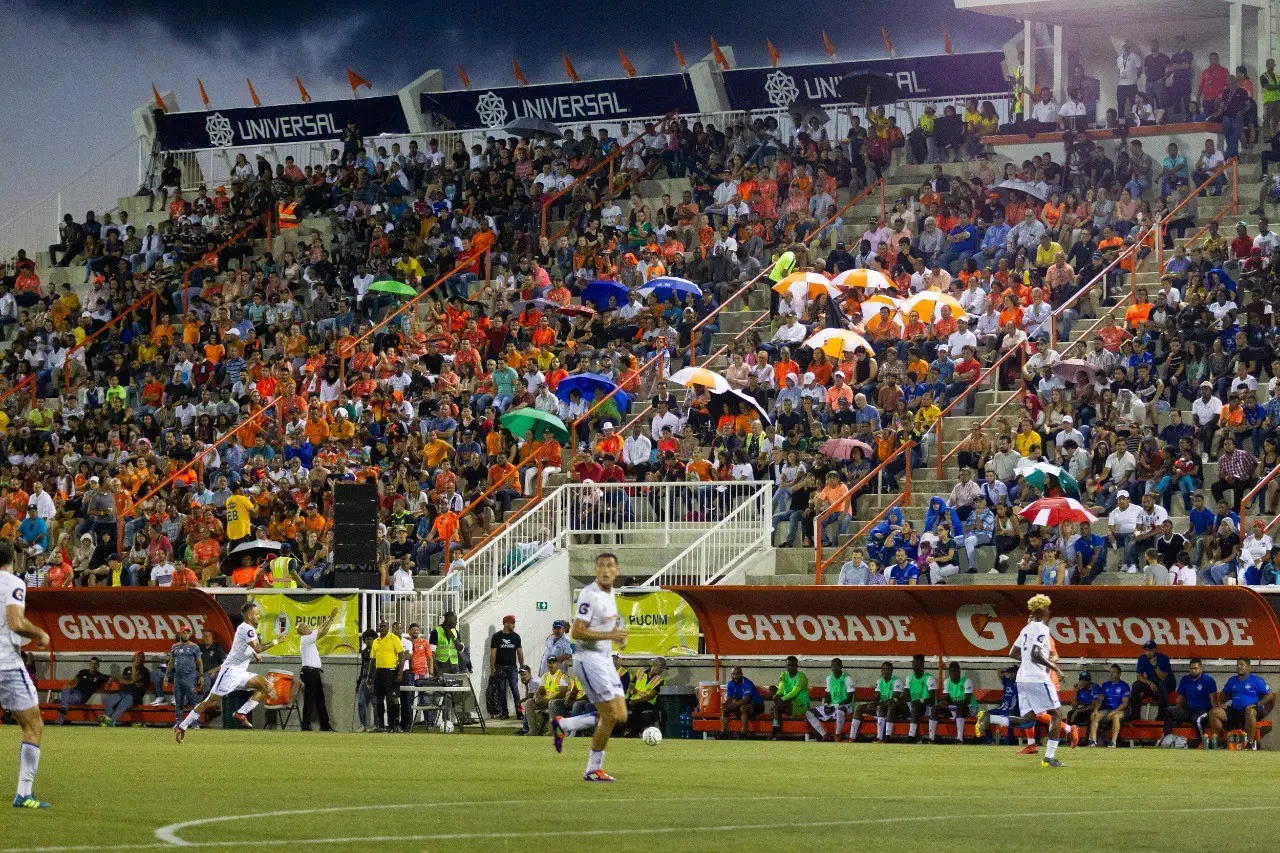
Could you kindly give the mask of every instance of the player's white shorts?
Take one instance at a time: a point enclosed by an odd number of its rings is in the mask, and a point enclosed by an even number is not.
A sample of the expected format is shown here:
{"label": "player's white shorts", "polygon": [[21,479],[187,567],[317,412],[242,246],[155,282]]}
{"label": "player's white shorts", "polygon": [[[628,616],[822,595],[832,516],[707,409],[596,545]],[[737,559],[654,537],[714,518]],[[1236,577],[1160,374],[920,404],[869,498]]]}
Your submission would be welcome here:
{"label": "player's white shorts", "polygon": [[574,673],[581,682],[589,700],[594,706],[625,695],[620,679],[609,655],[574,654]]}
{"label": "player's white shorts", "polygon": [[1044,682],[1019,682],[1017,684],[1019,708],[1020,714],[1024,716],[1029,713],[1039,714],[1057,710],[1061,705],[1056,687],[1052,684]]}
{"label": "player's white shorts", "polygon": [[210,695],[221,697],[245,688],[246,683],[255,676],[255,673],[245,670],[233,668],[229,669],[224,667],[220,670],[211,687]]}
{"label": "player's white shorts", "polygon": [[24,668],[0,670],[0,707],[13,712],[24,711],[39,706],[38,695],[30,676]]}
{"label": "player's white shorts", "polygon": [[817,704],[811,707],[811,711],[817,720],[826,721],[833,719],[837,709],[841,710],[847,716],[852,714],[852,704],[835,705],[823,704]]}

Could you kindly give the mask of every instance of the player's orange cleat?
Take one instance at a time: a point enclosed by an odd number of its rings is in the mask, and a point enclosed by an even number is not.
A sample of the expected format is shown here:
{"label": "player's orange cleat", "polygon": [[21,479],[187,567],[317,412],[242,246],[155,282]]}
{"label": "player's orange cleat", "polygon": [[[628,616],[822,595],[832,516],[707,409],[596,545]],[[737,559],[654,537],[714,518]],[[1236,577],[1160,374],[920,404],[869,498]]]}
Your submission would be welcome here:
{"label": "player's orange cleat", "polygon": [[584,781],[593,782],[616,782],[616,779],[602,770],[597,770],[584,774]]}
{"label": "player's orange cleat", "polygon": [[179,744],[185,743],[184,742],[186,730],[180,727],[175,727],[174,731],[175,733],[176,742]]}
{"label": "player's orange cleat", "polygon": [[232,716],[240,725],[243,728],[252,729],[253,727],[247,715],[241,713],[237,713]]}
{"label": "player's orange cleat", "polygon": [[1033,755],[1038,753],[1038,744],[1031,743],[1019,750],[1017,754],[1024,755]]}
{"label": "player's orange cleat", "polygon": [[1071,726],[1069,736],[1071,749],[1075,749],[1078,745],[1080,737],[1079,731],[1081,726]]}

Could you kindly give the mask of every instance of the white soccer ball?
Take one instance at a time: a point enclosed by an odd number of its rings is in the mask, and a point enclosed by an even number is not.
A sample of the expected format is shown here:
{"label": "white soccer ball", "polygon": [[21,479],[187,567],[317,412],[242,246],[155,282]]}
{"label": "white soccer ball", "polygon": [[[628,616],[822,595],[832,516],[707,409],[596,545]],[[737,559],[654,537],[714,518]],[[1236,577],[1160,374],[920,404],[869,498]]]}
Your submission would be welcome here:
{"label": "white soccer ball", "polygon": [[656,746],[661,743],[663,736],[659,728],[651,726],[647,728],[643,731],[641,736],[644,743],[650,746]]}

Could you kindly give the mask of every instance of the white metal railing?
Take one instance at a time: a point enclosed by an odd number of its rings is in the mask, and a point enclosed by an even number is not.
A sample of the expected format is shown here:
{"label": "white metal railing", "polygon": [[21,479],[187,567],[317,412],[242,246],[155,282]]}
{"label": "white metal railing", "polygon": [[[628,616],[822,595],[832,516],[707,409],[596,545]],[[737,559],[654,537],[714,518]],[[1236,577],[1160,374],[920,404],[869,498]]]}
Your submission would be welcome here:
{"label": "white metal railing", "polygon": [[74,178],[47,195],[27,203],[0,223],[0,258],[8,259],[23,248],[32,259],[58,241],[58,230],[63,213],[71,213],[77,222],[83,222],[86,210],[94,210],[100,220],[103,212],[114,212],[119,205],[119,199],[136,194],[141,184],[139,170],[144,158],[140,150],[141,142],[136,137],[117,148]]}
{"label": "white metal railing", "polygon": [[713,583],[731,573],[750,557],[771,547],[772,531],[772,485],[756,483],[757,488],[732,511],[700,536],[683,551],[647,580],[640,586],[653,587],[665,585],[704,585]]}

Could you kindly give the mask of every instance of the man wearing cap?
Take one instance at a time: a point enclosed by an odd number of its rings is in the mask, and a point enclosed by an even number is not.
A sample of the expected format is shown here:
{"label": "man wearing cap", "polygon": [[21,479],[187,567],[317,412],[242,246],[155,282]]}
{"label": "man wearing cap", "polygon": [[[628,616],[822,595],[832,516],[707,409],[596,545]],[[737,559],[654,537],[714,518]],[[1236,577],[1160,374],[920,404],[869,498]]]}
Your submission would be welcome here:
{"label": "man wearing cap", "polygon": [[1092,682],[1091,673],[1087,671],[1080,671],[1078,678],[1074,700],[1067,714],[1067,721],[1069,725],[1088,728],[1091,724],[1094,713],[1101,704],[1102,696],[1097,686]]}
{"label": "man wearing cap", "polygon": [[1220,399],[1214,394],[1213,382],[1203,381],[1199,387],[1199,396],[1192,402],[1191,409],[1193,420],[1201,446],[1202,453],[1209,453],[1211,449],[1213,438],[1219,427],[1220,414],[1225,406]]}
{"label": "man wearing cap", "polygon": [[1135,541],[1135,533],[1142,514],[1142,508],[1130,502],[1130,496],[1127,490],[1122,489],[1116,494],[1117,504],[1108,516],[1109,540],[1112,547],[1121,549],[1122,557],[1121,570],[1137,572],[1137,561]]}
{"label": "man wearing cap", "polygon": [[548,663],[551,659],[572,654],[572,644],[565,632],[567,624],[564,620],[555,620],[552,624],[551,634],[546,638],[543,651],[540,658],[541,662],[539,676],[545,675],[548,670]]}
{"label": "man wearing cap", "polygon": [[515,615],[507,615],[503,617],[501,630],[495,633],[491,639],[489,661],[490,679],[498,679],[500,686],[495,692],[498,699],[499,719],[510,719],[507,709],[507,689],[511,691],[513,708],[518,717],[520,713],[520,694],[519,667],[524,665],[524,657],[520,635],[515,632]]}
{"label": "man wearing cap", "polygon": [[1138,658],[1136,664],[1136,678],[1131,688],[1129,718],[1140,719],[1142,705],[1150,699],[1158,704],[1157,720],[1161,721],[1165,720],[1169,709],[1169,698],[1176,686],[1169,657],[1159,652],[1157,642],[1150,640],[1143,645],[1143,655]]}

